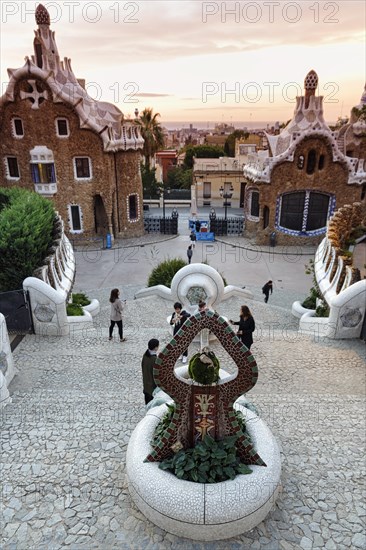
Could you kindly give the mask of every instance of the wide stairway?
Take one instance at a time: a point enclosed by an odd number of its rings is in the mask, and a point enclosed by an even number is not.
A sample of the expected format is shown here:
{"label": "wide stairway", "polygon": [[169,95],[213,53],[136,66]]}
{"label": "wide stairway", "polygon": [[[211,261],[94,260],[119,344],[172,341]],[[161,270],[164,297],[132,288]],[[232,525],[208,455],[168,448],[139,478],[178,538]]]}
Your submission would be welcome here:
{"label": "wide stairway", "polygon": [[[364,374],[364,343],[360,341],[329,341],[297,334],[297,322],[289,312],[289,297],[279,292],[265,305],[259,288],[253,289],[255,296],[248,304],[253,313],[257,328],[252,349],[259,368],[258,384],[246,396],[256,407],[277,438],[283,459],[282,492],[273,510],[263,523],[249,533],[220,543],[196,543],[170,535],[148,522],[134,506],[129,496],[125,476],[125,453],[130,434],[144,414],[140,360],[151,337],[159,338],[162,347],[170,339],[166,318],[172,310],[171,304],[159,298],[132,300],[137,287],[125,288],[129,300],[124,319],[126,342],[121,344],[115,331],[115,341],[108,341],[109,308],[108,301],[109,289],[92,292],[104,304],[94,328],[85,333],[77,332],[65,338],[26,336],[14,352],[15,363],[20,372],[11,385],[13,402],[2,411],[2,548],[27,549],[88,548],[129,548],[158,550],[168,548],[262,549],[321,548],[332,549],[363,548],[365,541],[362,524],[366,514],[361,482],[364,465]],[[237,319],[241,302],[237,297],[222,303],[221,313],[229,318]],[[235,366],[225,351],[217,343],[212,346],[225,369],[235,373]],[[198,349],[191,344],[190,355]]]}

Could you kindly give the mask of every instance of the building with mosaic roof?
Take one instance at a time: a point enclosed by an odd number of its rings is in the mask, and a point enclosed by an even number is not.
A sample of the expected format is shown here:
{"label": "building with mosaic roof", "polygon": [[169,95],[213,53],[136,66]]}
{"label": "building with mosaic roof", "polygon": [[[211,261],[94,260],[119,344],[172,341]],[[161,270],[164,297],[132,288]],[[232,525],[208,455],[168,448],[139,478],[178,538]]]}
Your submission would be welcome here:
{"label": "building with mosaic roof", "polygon": [[123,114],[115,105],[92,99],[85,90],[85,82],[75,76],[68,58],[60,59],[54,33],[50,28],[50,16],[45,7],[39,4],[35,13],[37,28],[33,42],[34,54],[26,59],[25,64],[17,69],[8,69],[9,81],[5,93],[0,99],[0,133],[1,139],[0,186],[17,186],[33,190],[51,199],[65,222],[65,229],[71,234],[93,235],[110,233],[114,236],[138,236],[144,232],[140,164],[140,152],[143,146],[143,140],[138,126],[132,121],[125,120]]}
{"label": "building with mosaic roof", "polygon": [[350,124],[338,132],[331,130],[325,121],[323,115],[323,97],[314,95],[318,84],[318,75],[312,69],[305,78],[305,95],[296,98],[296,105],[293,118],[278,135],[267,135],[269,147],[268,152],[261,151],[249,156],[248,162],[244,167],[244,176],[246,180],[244,206],[246,221],[246,233],[255,237],[258,244],[268,244],[271,233],[275,231],[278,244],[316,244],[324,236],[328,220],[336,209],[360,200],[365,206],[366,182],[366,139],[365,122],[360,108],[366,101],[365,92],[358,108],[352,110]]}

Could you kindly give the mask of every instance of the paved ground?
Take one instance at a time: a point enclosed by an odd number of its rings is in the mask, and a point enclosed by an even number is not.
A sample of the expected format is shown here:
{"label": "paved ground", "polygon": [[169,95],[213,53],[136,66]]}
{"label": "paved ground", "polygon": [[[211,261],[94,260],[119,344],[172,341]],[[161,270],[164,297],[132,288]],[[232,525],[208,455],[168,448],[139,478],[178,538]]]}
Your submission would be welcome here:
{"label": "paved ground", "polygon": [[[2,445],[2,535],[1,548],[18,550],[72,548],[109,550],[113,549],[262,550],[324,548],[329,550],[366,548],[365,525],[366,514],[364,477],[365,425],[365,344],[359,340],[335,342],[297,334],[297,322],[290,314],[289,305],[299,294],[293,287],[280,289],[278,283],[268,305],[264,304],[259,284],[248,285],[254,292],[254,300],[248,302],[257,323],[253,352],[259,367],[259,382],[247,396],[256,406],[279,441],[283,466],[282,491],[272,511],[258,527],[240,537],[217,543],[197,543],[168,534],[147,521],[131,502],[125,479],[125,453],[130,434],[144,414],[140,361],[148,340],[157,336],[163,344],[170,338],[165,320],[172,306],[161,299],[132,300],[135,293],[142,285],[141,265],[135,267],[133,283],[125,284],[124,269],[116,276],[111,272],[102,280],[99,267],[83,287],[101,301],[102,309],[93,329],[86,334],[75,333],[69,337],[43,339],[29,334],[15,350],[14,356],[19,372],[11,386],[13,402],[2,411],[1,423]],[[125,318],[126,343],[109,342],[107,338],[109,313],[108,294],[116,280],[128,302]],[[237,316],[241,302],[233,298],[223,304],[219,312],[231,318]],[[236,367],[216,343],[215,348],[224,367],[231,371]],[[298,275],[300,295],[302,286],[302,269]]]}
{"label": "paved ground", "polygon": [[[240,286],[261,286],[271,278],[274,282],[274,288],[296,291],[306,294],[311,285],[311,278],[305,274],[305,265],[314,255],[315,247],[278,247],[272,248],[268,246],[259,247],[245,237],[224,237],[213,243],[197,242],[191,263],[206,262],[224,275],[228,283]],[[77,290],[123,286],[130,283],[145,285],[152,268],[166,258],[179,257],[187,261],[186,251],[190,243],[188,224],[189,211],[182,211],[179,216],[179,237],[169,237],[154,233],[142,238],[125,240],[120,242],[116,241],[110,250],[101,250],[101,242],[79,245],[76,252],[77,270],[75,285]],[[208,219],[208,209],[201,213],[200,219]],[[155,215],[162,214],[157,208],[151,212]],[[239,215],[239,210],[232,213]]]}

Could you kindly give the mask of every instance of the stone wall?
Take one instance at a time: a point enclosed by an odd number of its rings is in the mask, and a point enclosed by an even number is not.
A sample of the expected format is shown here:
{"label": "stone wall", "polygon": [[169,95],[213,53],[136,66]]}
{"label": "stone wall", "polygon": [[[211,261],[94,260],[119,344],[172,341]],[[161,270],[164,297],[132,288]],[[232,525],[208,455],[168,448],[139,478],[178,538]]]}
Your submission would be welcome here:
{"label": "stone wall", "polygon": [[[0,126],[1,143],[0,184],[10,187],[16,185],[31,190],[35,189],[31,176],[30,161],[30,151],[36,146],[45,146],[53,152],[57,185],[57,192],[50,197],[65,222],[65,230],[69,234],[70,226],[68,205],[74,204],[81,206],[83,230],[85,234],[95,234],[96,226],[94,213],[95,197],[99,196],[108,218],[108,227],[98,227],[97,231],[104,234],[108,231],[125,236],[135,236],[143,234],[142,203],[142,187],[139,166],[139,151],[127,152],[123,151],[106,153],[103,149],[103,143],[99,135],[90,129],[80,128],[79,118],[72,108],[64,103],[53,103],[51,89],[41,81],[38,85],[46,90],[50,99],[43,101],[38,109],[33,109],[29,100],[20,100],[19,96],[20,88],[25,89],[26,80],[16,84],[15,102],[8,102],[2,110]],[[92,178],[88,180],[75,180],[73,156],[90,157],[92,166]],[[127,198],[131,192],[138,194],[141,211],[139,219],[133,222],[129,221],[126,204]],[[7,179],[5,164],[7,155],[17,157],[21,177],[17,181]],[[56,132],[56,121],[58,117],[67,118],[69,127],[69,137],[59,137]],[[21,138],[14,138],[11,119],[16,116],[22,119],[25,135]]]}
{"label": "stone wall", "polygon": [[[259,222],[246,222],[246,228],[251,235],[256,235],[256,244],[268,244],[270,232],[276,231],[278,245],[309,245],[318,244],[324,236],[297,236],[289,235],[275,228],[276,214],[276,205],[278,197],[286,192],[309,190],[327,193],[335,195],[336,201],[335,208],[360,200],[362,190],[360,185],[348,185],[348,169],[346,163],[334,162],[332,158],[332,147],[327,140],[320,137],[314,137],[304,138],[296,148],[292,162],[285,161],[276,165],[272,171],[270,184],[266,183],[250,184],[248,188],[257,188],[259,192],[260,212]],[[324,166],[321,170],[316,168],[313,174],[307,175],[305,165],[302,169],[298,169],[298,160],[301,154],[306,158],[308,153],[311,149],[315,149],[319,155],[324,154]],[[266,205],[269,209],[269,225],[263,230],[263,210]]]}

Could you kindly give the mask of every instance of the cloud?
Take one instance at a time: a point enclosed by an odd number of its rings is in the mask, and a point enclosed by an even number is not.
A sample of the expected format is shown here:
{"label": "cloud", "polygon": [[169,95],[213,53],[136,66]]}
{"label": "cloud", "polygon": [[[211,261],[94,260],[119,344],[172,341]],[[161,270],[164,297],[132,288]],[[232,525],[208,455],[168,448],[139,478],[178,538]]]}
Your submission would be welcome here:
{"label": "cloud", "polygon": [[142,93],[136,93],[135,92],[134,97],[150,98],[148,97],[173,97],[173,94],[152,93],[146,93],[140,92]]}

